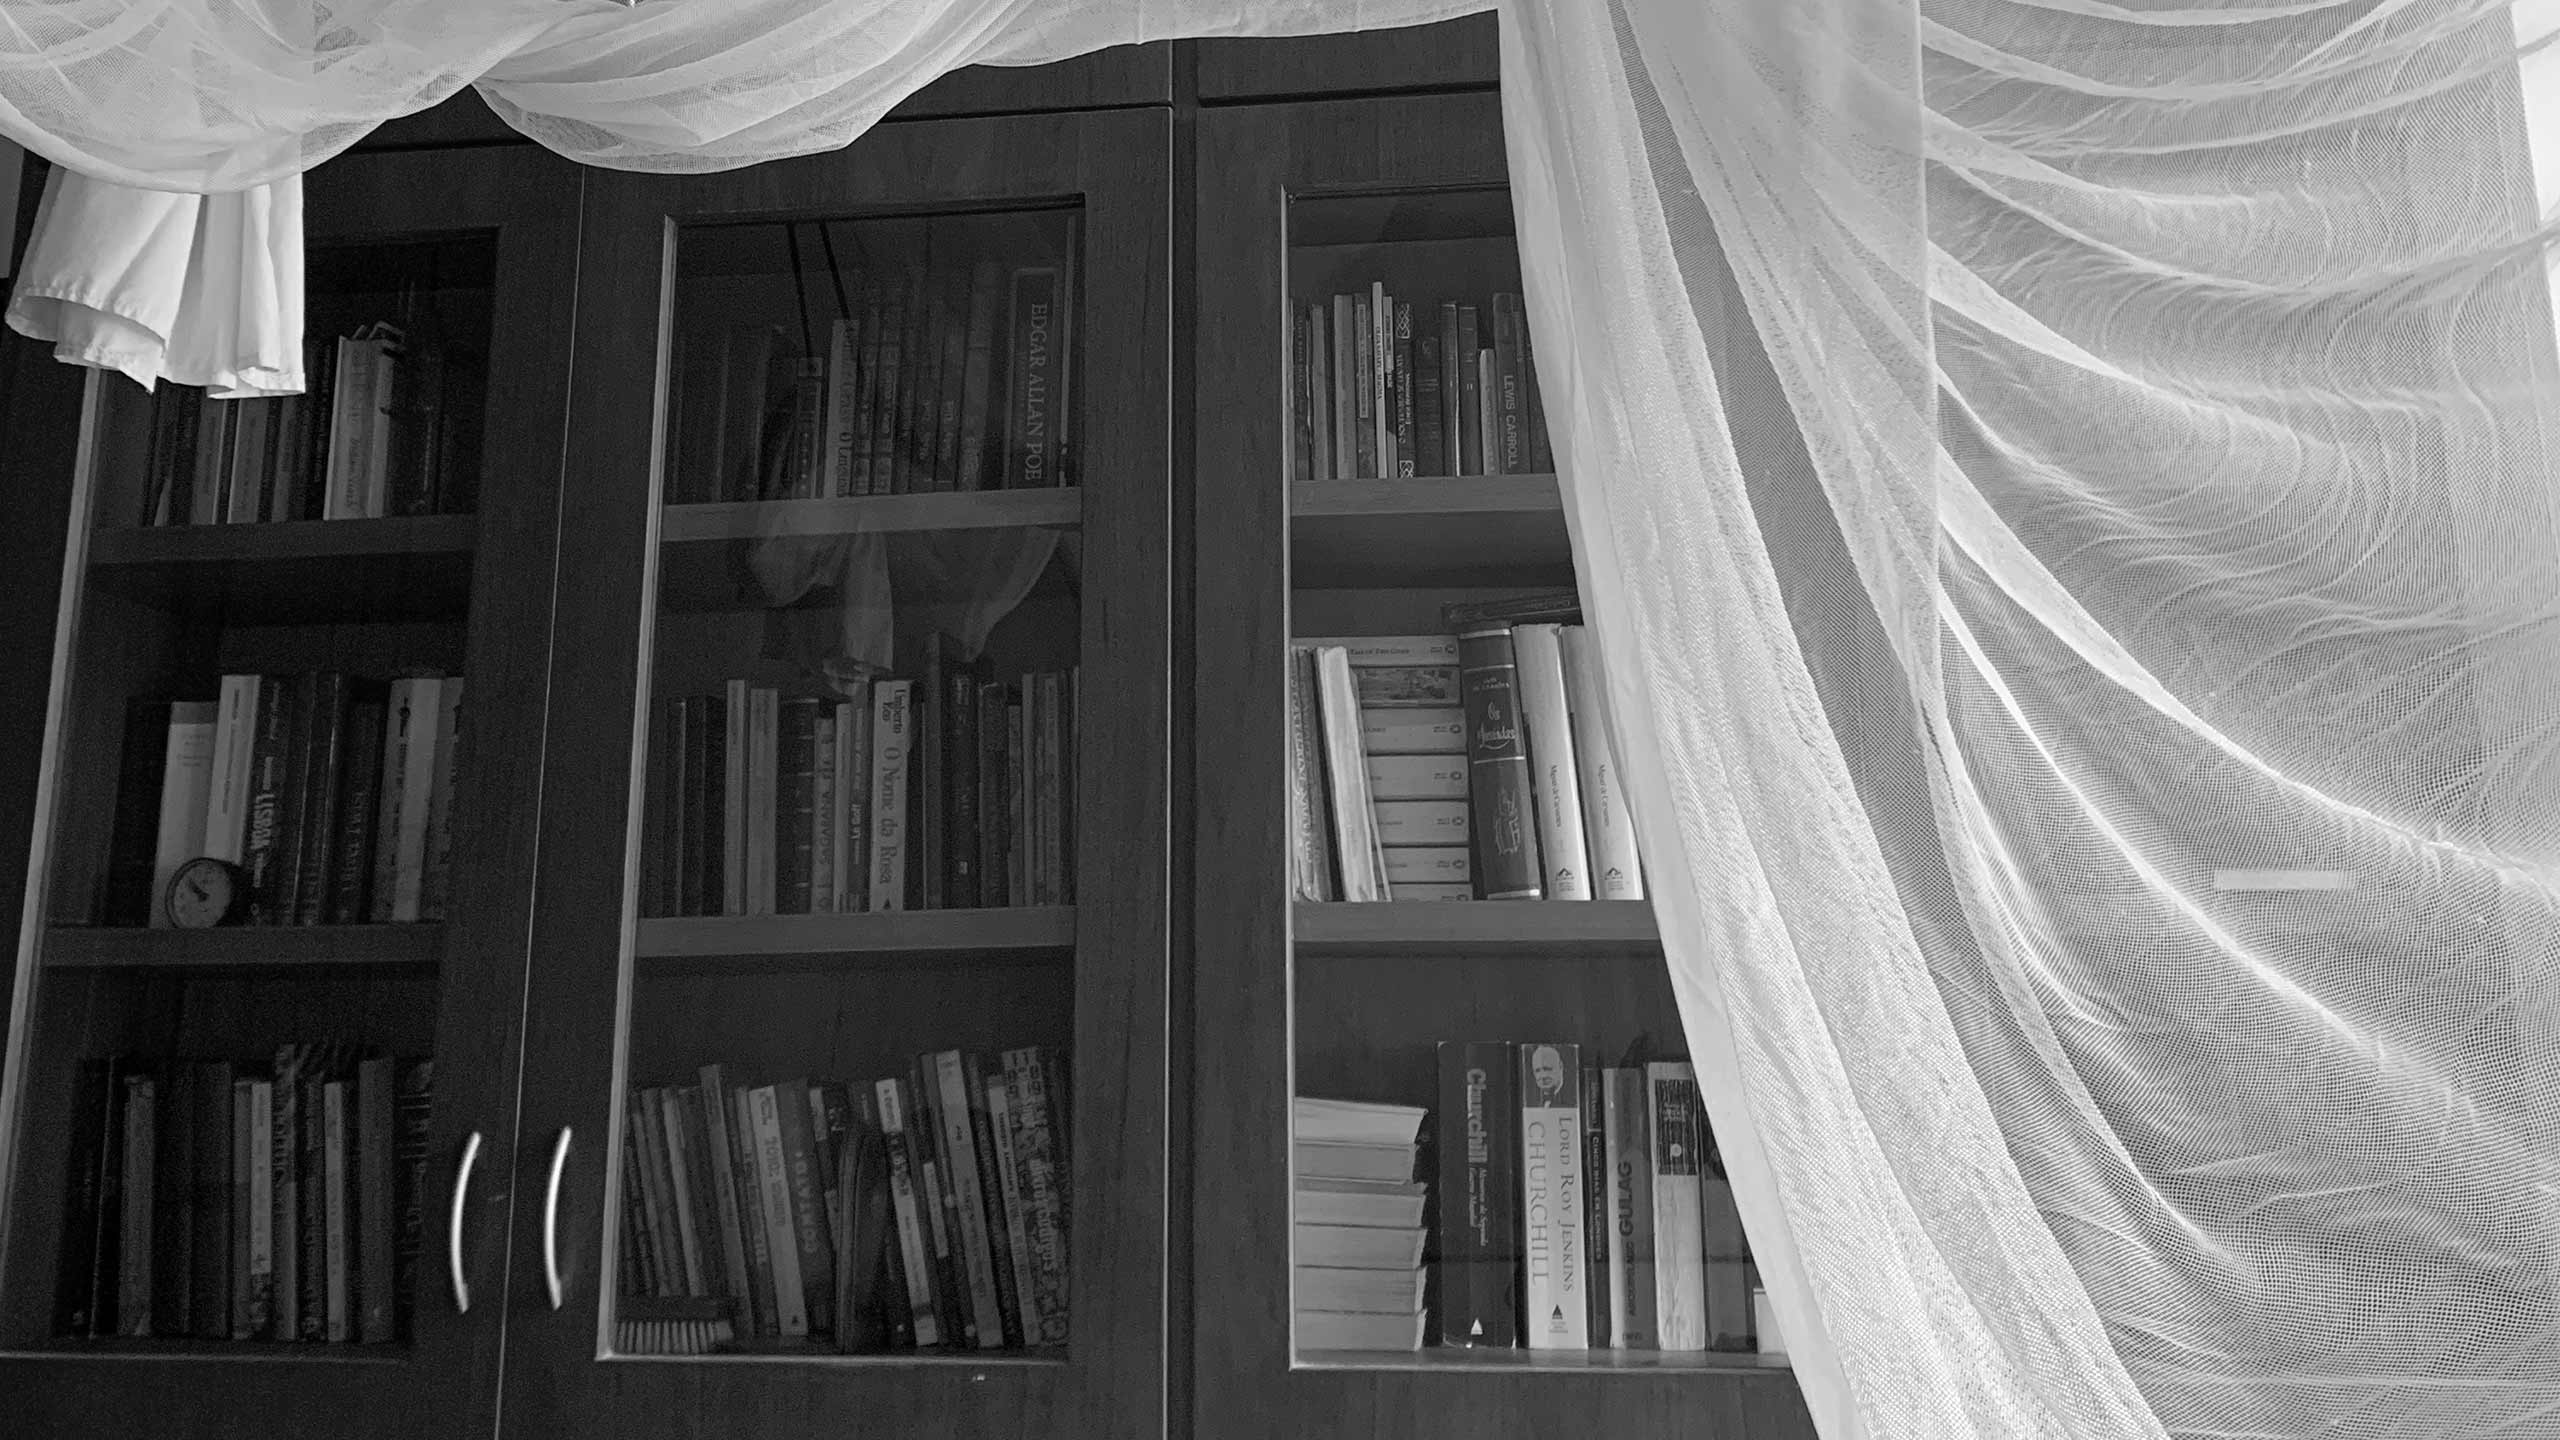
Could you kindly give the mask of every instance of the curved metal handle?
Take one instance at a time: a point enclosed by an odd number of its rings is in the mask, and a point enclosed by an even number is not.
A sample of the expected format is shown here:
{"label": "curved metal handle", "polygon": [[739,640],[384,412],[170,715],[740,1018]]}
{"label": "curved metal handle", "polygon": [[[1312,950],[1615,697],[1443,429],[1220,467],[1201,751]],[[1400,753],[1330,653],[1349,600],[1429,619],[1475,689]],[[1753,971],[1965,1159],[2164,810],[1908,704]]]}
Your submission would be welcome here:
{"label": "curved metal handle", "polygon": [[564,1126],[557,1137],[550,1164],[545,1201],[542,1249],[545,1276],[551,1308],[558,1310],[564,1304],[564,1281],[557,1258],[557,1210],[565,1164],[571,1147],[572,1130]]}
{"label": "curved metal handle", "polygon": [[470,1292],[464,1269],[462,1244],[464,1201],[482,1141],[481,1132],[474,1131],[468,1137],[458,1166],[449,1215],[448,1234],[448,1260],[456,1313],[467,1313],[470,1303]]}

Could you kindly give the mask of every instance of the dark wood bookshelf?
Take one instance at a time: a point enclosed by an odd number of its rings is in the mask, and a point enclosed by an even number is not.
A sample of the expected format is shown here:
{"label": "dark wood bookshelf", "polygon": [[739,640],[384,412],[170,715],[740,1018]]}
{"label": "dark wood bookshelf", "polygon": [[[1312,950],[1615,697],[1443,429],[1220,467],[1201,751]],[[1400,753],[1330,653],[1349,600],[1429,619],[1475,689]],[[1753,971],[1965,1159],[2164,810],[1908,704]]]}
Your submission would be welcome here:
{"label": "dark wood bookshelf", "polygon": [[663,510],[661,541],[668,544],[753,540],[769,536],[809,536],[1030,527],[1073,528],[1082,522],[1082,496],[1078,488],[1059,488],[931,493],[757,502],[672,505]]}
{"label": "dark wood bookshelf", "polygon": [[217,612],[232,624],[450,618],[468,609],[478,518],[462,514],[369,519],[221,525],[100,528],[91,539],[91,583],[157,607]]}
{"label": "dark wood bookshelf", "polygon": [[1644,1374],[1671,1371],[1788,1371],[1791,1367],[1785,1357],[1723,1351],[1588,1350],[1530,1350],[1428,1346],[1417,1351],[1299,1351],[1295,1367],[1304,1370],[1444,1372],[1478,1372],[1583,1374],[1608,1373]]}
{"label": "dark wood bookshelf", "polygon": [[736,1365],[782,1363],[796,1366],[819,1365],[884,1370],[906,1369],[946,1373],[991,1369],[1056,1369],[1068,1363],[1064,1353],[1020,1350],[974,1351],[944,1350],[841,1353],[821,1346],[761,1342],[694,1355],[614,1354],[615,1363],[660,1363]]}
{"label": "dark wood bookshelf", "polygon": [[1417,479],[1305,481],[1291,485],[1291,583],[1304,590],[1388,584],[1402,587],[1482,585],[1541,586],[1572,584],[1573,566],[1556,477],[1550,473]]}
{"label": "dark wood bookshelf", "polygon": [[1302,956],[1407,955],[1659,956],[1662,950],[1650,903],[1643,901],[1485,901],[1356,903],[1299,901],[1292,906],[1292,929],[1297,953]]}
{"label": "dark wood bookshelf", "polygon": [[48,931],[43,960],[49,969],[248,969],[364,966],[435,966],[444,948],[444,926],[434,923],[325,926],[236,926],[197,930],[56,926]]}
{"label": "dark wood bookshelf", "polygon": [[409,1347],[399,1343],[371,1344],[212,1339],[187,1337],[57,1338],[38,1350],[48,1358],[68,1358],[250,1361],[268,1364],[308,1363],[338,1365],[353,1363],[398,1364],[409,1359]]}
{"label": "dark wood bookshelf", "polygon": [[710,958],[757,956],[890,955],[930,953],[980,954],[1068,950],[1075,944],[1076,914],[1073,906],[1022,906],[994,908],[781,915],[651,918],[639,920],[636,953],[644,959]]}

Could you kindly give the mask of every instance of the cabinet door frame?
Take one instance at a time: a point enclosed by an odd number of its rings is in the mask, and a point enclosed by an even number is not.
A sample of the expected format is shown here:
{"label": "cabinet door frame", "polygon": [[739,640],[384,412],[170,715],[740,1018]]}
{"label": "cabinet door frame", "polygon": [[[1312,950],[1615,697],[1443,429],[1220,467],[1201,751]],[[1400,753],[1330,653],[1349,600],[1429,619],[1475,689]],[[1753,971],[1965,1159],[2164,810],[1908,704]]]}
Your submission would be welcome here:
{"label": "cabinet door frame", "polygon": [[1296,36],[1204,39],[1190,42],[1198,99],[1205,105],[1302,99],[1333,95],[1403,93],[1491,88],[1499,84],[1498,17],[1489,10],[1440,22],[1369,31]]}
{"label": "cabinet door frame", "polygon": [[[1510,186],[1498,95],[1485,92],[1214,108],[1199,118],[1197,326],[1191,404],[1209,423],[1196,428],[1194,705],[1219,719],[1222,744],[1197,762],[1194,1087],[1192,1092],[1194,1401],[1198,1432],[1228,1440],[1277,1440],[1316,1433],[1445,1436],[1576,1434],[1810,1437],[1809,1423],[1790,1371],[1680,1370],[1597,1364],[1461,1366],[1430,1349],[1406,1364],[1305,1365],[1293,1355],[1290,1304],[1290,1108],[1295,1068],[1295,973],[1290,896],[1289,754],[1290,512],[1287,472],[1288,208],[1291,198]],[[1472,983],[1466,962],[1446,950],[1452,987]]]}
{"label": "cabinet door frame", "polygon": [[[536,837],[533,813],[510,800],[538,774],[567,386],[580,175],[567,161],[525,149],[352,155],[330,161],[305,177],[306,238],[314,247],[484,233],[495,241],[491,358],[524,378],[489,389],[465,642],[471,723],[459,733],[451,900],[436,971],[436,1071],[413,1341],[403,1348],[176,1341],[155,1349],[83,1350],[73,1341],[0,1354],[0,1389],[18,1402],[13,1417],[45,1435],[336,1437],[357,1430],[426,1437],[485,1431],[495,1423],[521,1026]],[[64,1116],[23,1113],[32,1064],[68,1065],[78,1033],[38,1034],[53,830],[69,737],[59,695],[48,730],[20,929],[17,1022],[7,1065],[10,1154],[24,1155],[68,1126]],[[65,612],[53,646],[55,673],[72,685],[94,486],[80,476],[66,533]],[[459,1203],[471,1312],[457,1313],[444,1243],[458,1160],[471,1133],[481,1136],[473,1185]],[[23,1216],[7,1220],[9,1272],[49,1306],[53,1277]],[[59,1195],[9,1177],[12,1198]],[[83,454],[95,416],[83,413]],[[129,383],[100,373],[95,386]]]}
{"label": "cabinet door frame", "polygon": [[[1167,877],[1170,577],[1170,114],[1158,108],[885,125],[842,152],[716,174],[678,177],[598,176],[588,189],[566,510],[576,543],[564,549],[552,691],[553,745],[543,784],[544,874],[537,914],[522,1157],[505,1426],[514,1435],[681,1433],[713,1424],[766,1437],[837,1435],[857,1421],[913,1435],[1159,1436],[1165,1429],[1168,1040]],[[1072,1337],[1063,1361],[1008,1355],[667,1359],[605,1356],[599,1308],[608,1267],[608,1173],[627,1062],[639,820],[645,714],[636,701],[648,672],[676,244],[683,225],[739,219],[889,215],[1058,203],[1082,206],[1079,435],[1083,546],[1080,754],[1073,1072]],[[567,1302],[552,1308],[540,1250],[551,1149],[564,1128],[572,1134],[556,1219]]]}

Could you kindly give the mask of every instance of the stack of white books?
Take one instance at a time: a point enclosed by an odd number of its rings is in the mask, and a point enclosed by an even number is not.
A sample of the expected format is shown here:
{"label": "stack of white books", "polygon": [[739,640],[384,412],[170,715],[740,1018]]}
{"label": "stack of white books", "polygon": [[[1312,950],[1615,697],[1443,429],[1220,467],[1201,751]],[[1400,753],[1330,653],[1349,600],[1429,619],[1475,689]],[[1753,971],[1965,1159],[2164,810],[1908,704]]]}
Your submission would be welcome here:
{"label": "stack of white books", "polygon": [[1427,1112],[1418,1107],[1300,1097],[1294,1104],[1293,1306],[1297,1346],[1302,1350],[1418,1350],[1426,1329],[1423,1270],[1425,1185],[1416,1179],[1419,1128]]}

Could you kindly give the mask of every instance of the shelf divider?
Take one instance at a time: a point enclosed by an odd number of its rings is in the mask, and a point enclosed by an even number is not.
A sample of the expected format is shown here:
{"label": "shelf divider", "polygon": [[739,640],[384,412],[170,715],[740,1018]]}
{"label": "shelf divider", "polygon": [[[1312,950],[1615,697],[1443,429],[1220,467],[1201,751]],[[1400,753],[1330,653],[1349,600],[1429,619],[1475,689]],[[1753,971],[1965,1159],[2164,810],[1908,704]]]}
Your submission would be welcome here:
{"label": "shelf divider", "polygon": [[1068,949],[1075,943],[1075,911],[1073,906],[1025,906],[975,909],[641,919],[638,925],[637,954],[644,958],[822,955],[826,954],[1042,951]]}
{"label": "shelf divider", "polygon": [[1572,559],[1557,479],[1552,473],[1392,480],[1366,479],[1298,482],[1291,487],[1291,574],[1296,588],[1486,584],[1543,586],[1572,583]]}
{"label": "shelf divider", "polygon": [[669,544],[751,540],[774,536],[805,536],[1030,527],[1075,527],[1082,522],[1081,494],[1076,488],[1061,488],[943,492],[896,495],[670,505],[663,510],[661,540]]}
{"label": "shelf divider", "polygon": [[48,930],[43,961],[48,968],[123,969],[239,969],[338,966],[434,966],[443,950],[443,925],[433,923],[302,926],[233,926],[199,929],[56,926]]}
{"label": "shelf divider", "polygon": [[1661,948],[1651,906],[1647,901],[1491,901],[1343,903],[1299,901],[1292,906],[1292,933],[1299,956],[1428,955],[1659,955]]}

